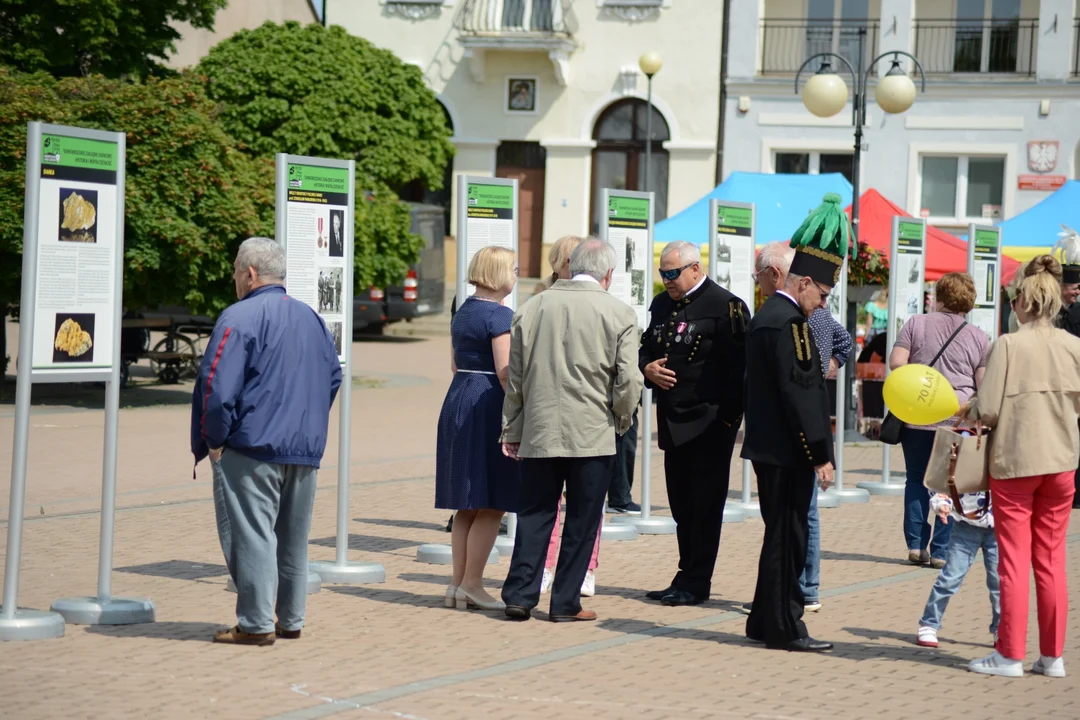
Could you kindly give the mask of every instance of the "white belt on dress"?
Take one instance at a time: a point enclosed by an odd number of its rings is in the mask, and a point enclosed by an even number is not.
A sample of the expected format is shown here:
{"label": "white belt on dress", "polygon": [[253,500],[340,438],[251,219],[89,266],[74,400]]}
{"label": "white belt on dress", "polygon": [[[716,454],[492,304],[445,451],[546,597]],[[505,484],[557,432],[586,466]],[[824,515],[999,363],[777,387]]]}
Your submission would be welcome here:
{"label": "white belt on dress", "polygon": [[497,375],[497,372],[463,369],[458,368],[456,372],[466,373],[488,375]]}

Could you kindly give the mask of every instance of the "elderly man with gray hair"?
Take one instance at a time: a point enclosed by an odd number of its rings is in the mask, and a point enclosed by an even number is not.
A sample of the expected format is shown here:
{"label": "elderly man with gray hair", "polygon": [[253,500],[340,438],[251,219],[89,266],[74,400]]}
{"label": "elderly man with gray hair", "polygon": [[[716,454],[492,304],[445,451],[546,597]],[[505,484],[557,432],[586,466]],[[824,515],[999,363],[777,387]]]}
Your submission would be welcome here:
{"label": "elderly man with gray hair", "polygon": [[214,642],[244,645],[272,646],[276,637],[298,639],[304,626],[308,570],[307,549],[317,472],[326,444],[330,408],[343,377],[331,333],[313,308],[285,294],[285,254],[282,247],[272,239],[257,237],[242,242],[235,261],[233,277],[238,301],[219,316],[198,374],[192,400],[191,445],[196,463],[210,457],[219,538],[229,572],[237,590],[237,624],[214,635]]}
{"label": "elderly man with gray hair", "polygon": [[709,599],[728,491],[730,461],[744,409],[743,387],[746,365],[744,342],[750,314],[744,301],[708,278],[702,270],[699,247],[687,242],[674,241],[662,250],[659,273],[666,289],[651,302],[651,324],[640,347],[639,364],[650,387],[656,390],[659,446],[663,452],[668,499],[677,528],[679,555],[678,570],[667,588],[646,593],[646,597],[670,606],[697,605]]}
{"label": "elderly man with gray hair", "polygon": [[581,607],[581,589],[602,517],[603,505],[615,467],[616,437],[629,429],[644,384],[636,360],[639,335],[636,315],[630,306],[608,293],[616,260],[615,250],[609,243],[591,237],[580,244],[569,257],[570,280],[557,280],[549,289],[526,302],[513,318],[501,441],[506,455],[523,461],[523,477],[516,539],[510,570],[501,592],[508,617],[525,621],[539,602],[541,578],[561,492],[566,491],[566,513],[548,617],[555,622],[596,620],[596,613]]}

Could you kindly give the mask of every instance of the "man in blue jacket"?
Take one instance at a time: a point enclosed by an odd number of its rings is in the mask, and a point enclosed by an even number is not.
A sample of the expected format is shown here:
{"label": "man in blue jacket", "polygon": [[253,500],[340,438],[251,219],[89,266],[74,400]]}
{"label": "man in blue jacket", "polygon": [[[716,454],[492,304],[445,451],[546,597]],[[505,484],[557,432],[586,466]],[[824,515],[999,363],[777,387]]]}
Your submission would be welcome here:
{"label": "man in blue jacket", "polygon": [[343,377],[330,331],[311,307],[286,295],[283,284],[286,266],[284,249],[272,239],[257,237],[246,240],[238,251],[233,275],[239,301],[220,315],[201,365],[193,395],[191,445],[197,463],[209,455],[212,467],[216,517],[222,550],[237,592],[237,625],[215,634],[214,642],[250,645],[272,645],[276,637],[298,639],[304,623],[308,569],[307,545],[318,468],[325,449],[330,409]]}

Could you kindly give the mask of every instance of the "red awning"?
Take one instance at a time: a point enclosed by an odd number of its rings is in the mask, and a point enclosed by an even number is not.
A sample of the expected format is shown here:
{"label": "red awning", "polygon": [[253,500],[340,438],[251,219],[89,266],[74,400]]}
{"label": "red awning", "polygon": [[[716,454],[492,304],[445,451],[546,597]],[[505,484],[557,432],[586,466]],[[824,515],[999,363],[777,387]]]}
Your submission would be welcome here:
{"label": "red awning", "polygon": [[[858,240],[867,244],[888,257],[891,244],[892,220],[894,216],[913,217],[872,188],[863,193],[860,199],[860,216]],[[948,272],[967,272],[967,242],[942,230],[927,225],[927,249],[925,279],[930,282],[935,281]],[[1003,285],[1010,281],[1020,265],[1016,260],[1003,255],[1000,277]],[[851,216],[851,205],[846,211]]]}

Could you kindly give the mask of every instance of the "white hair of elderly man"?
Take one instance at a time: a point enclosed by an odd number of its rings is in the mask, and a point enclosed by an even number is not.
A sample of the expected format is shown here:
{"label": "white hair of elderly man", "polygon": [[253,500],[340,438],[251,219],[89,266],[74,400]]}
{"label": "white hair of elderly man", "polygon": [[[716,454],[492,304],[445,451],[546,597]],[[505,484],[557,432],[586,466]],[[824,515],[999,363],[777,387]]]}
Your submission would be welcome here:
{"label": "white hair of elderly man", "polygon": [[681,264],[689,264],[697,262],[701,262],[701,257],[700,250],[697,245],[686,241],[679,240],[668,243],[661,252],[661,262],[666,257],[672,254],[676,254],[679,258]]}
{"label": "white hair of elderly man", "polygon": [[260,279],[284,281],[286,273],[286,258],[284,248],[274,240],[266,237],[253,237],[246,240],[241,244],[237,254],[237,263],[242,267],[250,267],[255,269]]}
{"label": "white hair of elderly man", "polygon": [[760,272],[770,267],[775,267],[783,273],[787,273],[794,258],[795,250],[786,242],[779,241],[764,245],[758,253],[755,265],[756,271]]}
{"label": "white hair of elderly man", "polygon": [[571,254],[569,260],[569,268],[571,277],[579,275],[587,275],[599,281],[603,281],[611,270],[615,268],[617,259],[616,251],[610,243],[596,238],[589,238],[578,245]]}

